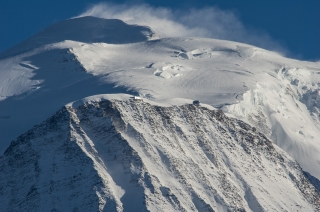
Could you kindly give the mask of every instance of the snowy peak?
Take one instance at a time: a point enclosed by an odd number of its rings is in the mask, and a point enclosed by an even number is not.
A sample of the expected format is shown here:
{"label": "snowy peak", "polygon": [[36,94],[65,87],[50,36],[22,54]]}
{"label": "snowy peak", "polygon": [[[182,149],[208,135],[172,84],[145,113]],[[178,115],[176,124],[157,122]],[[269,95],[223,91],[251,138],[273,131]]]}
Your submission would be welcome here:
{"label": "snowy peak", "polygon": [[46,44],[50,44],[68,40],[87,43],[96,43],[100,42],[112,44],[121,44],[139,42],[145,41],[156,37],[156,35],[150,28],[145,26],[130,25],[118,19],[105,19],[88,16],[66,20],[58,23],[57,23],[45,29],[37,34],[14,47],[0,54],[0,58],[7,57],[22,53]]}
{"label": "snowy peak", "polygon": [[[119,20],[109,20],[90,17],[82,17],[64,21],[54,25],[0,55],[0,154],[7,148],[4,155],[0,157],[0,204],[9,211],[46,211],[49,207],[53,211],[121,211],[129,209],[135,211],[320,211],[319,193],[309,181],[319,190],[320,168],[320,63],[293,60],[263,49],[235,42],[200,38],[168,38],[152,40],[157,37],[149,27],[129,25]],[[67,103],[65,108],[49,119],[52,114]],[[229,113],[227,118],[220,110],[216,111],[213,106]],[[200,100],[201,106],[192,105],[193,100]],[[140,98],[131,99],[129,94]],[[41,125],[33,126],[46,119]]]}

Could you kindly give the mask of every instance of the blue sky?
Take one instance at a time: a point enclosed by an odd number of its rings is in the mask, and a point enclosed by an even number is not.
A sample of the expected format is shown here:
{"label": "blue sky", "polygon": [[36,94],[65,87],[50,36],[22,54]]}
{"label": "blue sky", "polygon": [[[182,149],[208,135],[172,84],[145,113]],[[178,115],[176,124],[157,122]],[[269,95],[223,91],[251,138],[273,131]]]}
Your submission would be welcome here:
{"label": "blue sky", "polygon": [[[186,0],[182,1],[178,0],[145,0],[119,1],[59,0],[51,1],[35,0],[31,1],[19,0],[2,0],[0,4],[0,51],[4,51],[48,26],[59,21],[79,15],[93,7],[97,4],[102,2],[126,5],[125,10],[133,6],[138,7],[143,4],[147,4],[150,13],[154,12],[158,14],[158,18],[165,13],[170,15],[170,21],[176,22],[188,28],[195,29],[198,25],[206,32],[199,35],[200,36],[240,41],[260,46],[265,48],[278,50],[285,53],[287,56],[305,60],[320,60],[320,0],[273,0],[258,1],[250,0]],[[164,13],[159,12],[159,6],[170,12]],[[187,17],[191,10],[194,12],[194,16]],[[222,28],[223,32],[217,30],[218,27]],[[99,16],[105,16],[100,12]],[[199,16],[203,13],[203,19]],[[211,10],[204,10],[211,7]]]}

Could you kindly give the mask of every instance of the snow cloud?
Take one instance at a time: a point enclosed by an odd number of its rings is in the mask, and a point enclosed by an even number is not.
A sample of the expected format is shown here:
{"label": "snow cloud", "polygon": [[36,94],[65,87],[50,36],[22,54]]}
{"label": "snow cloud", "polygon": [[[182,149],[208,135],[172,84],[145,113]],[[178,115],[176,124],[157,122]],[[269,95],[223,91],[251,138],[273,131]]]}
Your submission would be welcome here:
{"label": "snow cloud", "polygon": [[259,32],[255,30],[246,28],[240,21],[238,17],[231,11],[227,11],[212,7],[200,9],[178,10],[174,10],[162,7],[154,7],[145,4],[141,5],[121,5],[101,3],[91,7],[85,12],[79,16],[93,16],[103,18],[107,18],[120,19],[130,24],[135,24],[148,26],[152,28],[155,32],[164,37],[179,37],[183,36],[188,37],[199,37],[212,38],[236,41],[254,45],[267,49],[276,51],[284,54],[285,50],[280,44],[276,42],[266,33]]}

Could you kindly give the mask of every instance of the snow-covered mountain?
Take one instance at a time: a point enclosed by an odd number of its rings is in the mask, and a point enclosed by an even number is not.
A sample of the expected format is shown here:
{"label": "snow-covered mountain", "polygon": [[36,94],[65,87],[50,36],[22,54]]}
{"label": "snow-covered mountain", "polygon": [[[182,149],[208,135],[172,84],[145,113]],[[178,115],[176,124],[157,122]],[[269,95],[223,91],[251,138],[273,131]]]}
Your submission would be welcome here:
{"label": "snow-covered mountain", "polygon": [[[0,177],[0,201],[8,209],[19,212],[19,208],[42,211],[48,208],[59,211],[80,210],[119,210],[136,209],[156,211],[226,210],[265,211],[319,211],[319,194],[315,187],[319,189],[320,169],[320,64],[286,58],[276,53],[241,43],[203,38],[162,38],[148,27],[129,25],[119,20],[110,20],[91,17],[83,17],[68,20],[55,24],[16,46],[0,54],[0,153],[5,152],[0,161],[1,172]],[[116,94],[123,93],[140,96],[142,100],[131,100],[126,94],[88,97],[95,94]],[[205,108],[190,105],[197,98]],[[82,102],[73,102],[85,98]]]}

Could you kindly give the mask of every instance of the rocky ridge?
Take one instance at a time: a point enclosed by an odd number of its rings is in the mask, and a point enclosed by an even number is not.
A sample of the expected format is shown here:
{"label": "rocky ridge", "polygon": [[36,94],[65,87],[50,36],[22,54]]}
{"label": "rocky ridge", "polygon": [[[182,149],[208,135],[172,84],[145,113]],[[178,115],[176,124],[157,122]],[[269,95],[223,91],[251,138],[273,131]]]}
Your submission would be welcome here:
{"label": "rocky ridge", "polygon": [[79,106],[72,104],[66,106],[50,118],[17,138],[0,158],[0,167],[2,171],[0,178],[0,201],[5,211],[180,211],[320,211],[320,195],[302,171],[299,165],[287,154],[271,142],[266,136],[247,124],[236,119],[226,117],[221,110],[211,110],[207,108],[190,104],[178,106],[164,107],[129,98],[125,100],[106,99],[99,101],[87,101]]}

